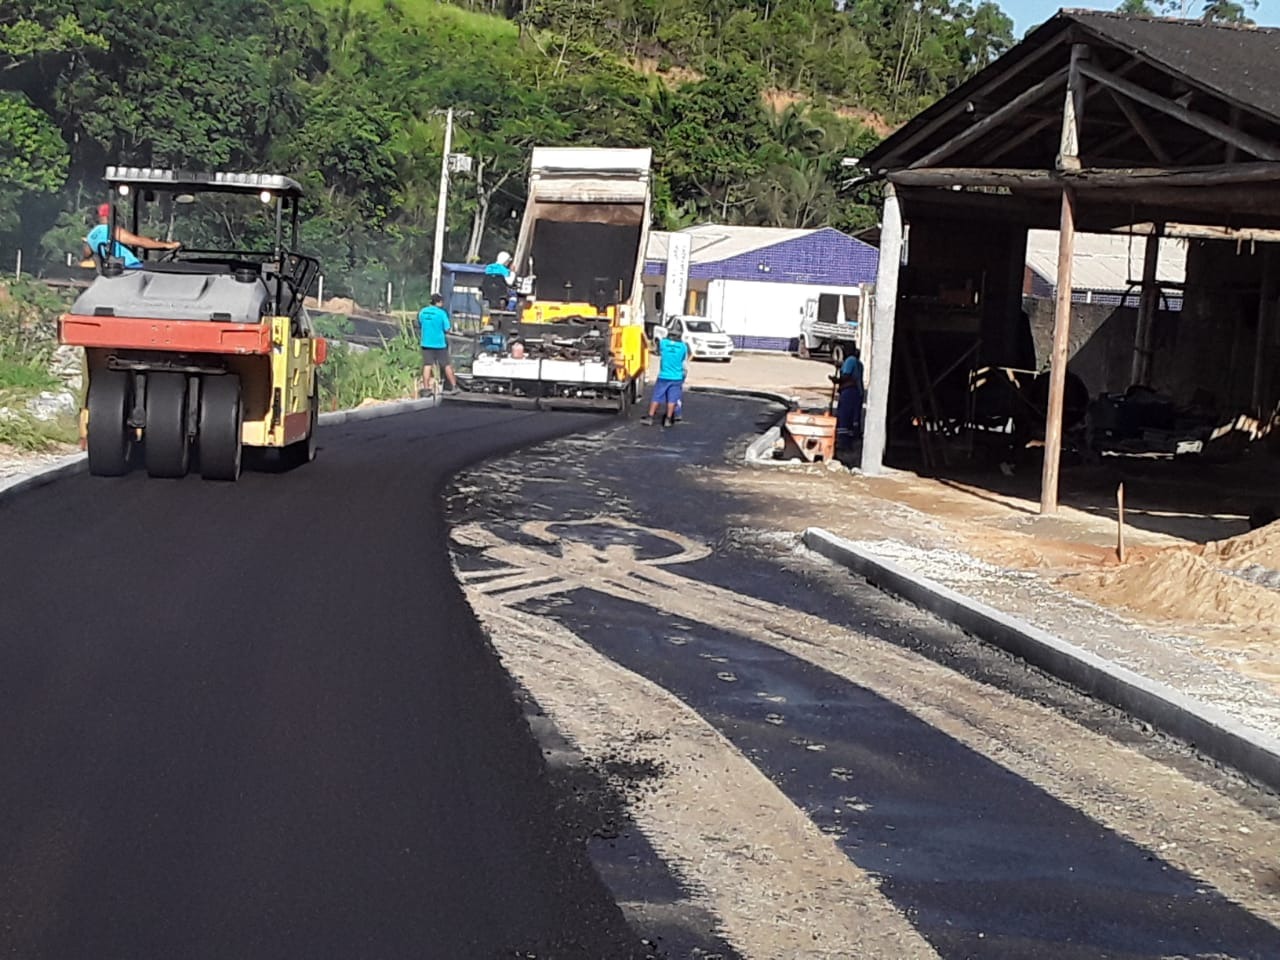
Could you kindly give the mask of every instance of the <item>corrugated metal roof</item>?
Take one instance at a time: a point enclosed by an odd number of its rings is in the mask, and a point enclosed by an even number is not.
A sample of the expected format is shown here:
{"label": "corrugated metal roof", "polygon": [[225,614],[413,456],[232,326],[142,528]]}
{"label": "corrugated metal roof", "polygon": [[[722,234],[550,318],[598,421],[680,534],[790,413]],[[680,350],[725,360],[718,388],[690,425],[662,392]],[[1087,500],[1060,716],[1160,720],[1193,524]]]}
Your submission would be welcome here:
{"label": "corrugated metal roof", "polygon": [[[695,264],[716,262],[777,245],[784,242],[817,233],[818,229],[801,229],[707,224],[685,228],[678,232],[692,236],[690,263]],[[650,231],[646,254],[646,260],[666,261],[668,232]]]}
{"label": "corrugated metal roof", "polygon": [[[1077,233],[1075,239],[1075,251],[1072,268],[1072,289],[1123,293],[1132,283],[1141,283],[1146,237],[1138,235]],[[1052,288],[1057,286],[1058,231],[1030,230],[1028,234],[1026,263]],[[1184,282],[1188,244],[1186,240],[1162,239],[1156,272],[1159,280],[1175,283]]]}

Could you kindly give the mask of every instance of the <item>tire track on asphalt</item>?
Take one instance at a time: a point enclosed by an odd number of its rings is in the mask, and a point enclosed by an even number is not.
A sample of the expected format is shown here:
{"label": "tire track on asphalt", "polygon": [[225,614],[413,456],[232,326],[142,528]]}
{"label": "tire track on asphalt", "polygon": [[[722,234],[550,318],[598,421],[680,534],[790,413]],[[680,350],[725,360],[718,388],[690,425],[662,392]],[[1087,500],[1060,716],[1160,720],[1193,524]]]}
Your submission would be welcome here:
{"label": "tire track on asphalt", "polygon": [[506,665],[551,716],[558,730],[589,756],[600,757],[626,743],[633,762],[649,760],[662,768],[653,788],[631,805],[631,814],[660,855],[716,917],[725,938],[746,958],[806,960],[880,956],[897,960],[936,960],[938,955],[880,893],[875,883],[849,860],[766,776],[701,716],[663,688],[614,663],[554,620],[513,610],[502,601],[476,589],[470,595]]}

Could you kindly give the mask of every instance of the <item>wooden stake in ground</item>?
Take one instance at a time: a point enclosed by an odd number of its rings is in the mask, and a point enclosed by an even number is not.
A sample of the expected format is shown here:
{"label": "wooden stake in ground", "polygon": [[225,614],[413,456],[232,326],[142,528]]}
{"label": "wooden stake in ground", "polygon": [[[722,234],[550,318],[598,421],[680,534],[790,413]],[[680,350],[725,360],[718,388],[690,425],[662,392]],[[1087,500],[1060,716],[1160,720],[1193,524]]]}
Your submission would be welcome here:
{"label": "wooden stake in ground", "polygon": [[1118,520],[1117,547],[1118,560],[1122,565],[1125,561],[1124,520],[1124,485],[1122,481],[1118,486],[1117,493]]}

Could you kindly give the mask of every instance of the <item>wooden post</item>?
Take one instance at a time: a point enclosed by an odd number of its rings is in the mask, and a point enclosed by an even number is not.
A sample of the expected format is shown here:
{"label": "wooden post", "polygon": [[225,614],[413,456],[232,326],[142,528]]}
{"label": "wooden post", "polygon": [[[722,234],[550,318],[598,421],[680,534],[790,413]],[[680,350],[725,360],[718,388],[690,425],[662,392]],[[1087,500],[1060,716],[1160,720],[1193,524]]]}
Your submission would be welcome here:
{"label": "wooden post", "polygon": [[1118,486],[1117,493],[1118,522],[1117,543],[1117,553],[1119,562],[1123,564],[1126,558],[1124,532],[1124,512],[1125,508],[1124,489],[1124,485],[1122,481]]}
{"label": "wooden post", "polygon": [[[1050,360],[1049,400],[1046,421],[1040,512],[1044,515],[1057,513],[1066,367],[1069,350],[1073,262],[1076,213],[1076,199],[1073,187],[1065,183],[1062,187],[1053,345]],[[1091,55],[1086,44],[1073,44],[1062,121],[1062,127],[1057,165],[1059,170],[1077,170],[1081,169],[1079,136],[1085,100],[1085,84],[1080,65]]]}
{"label": "wooden post", "polygon": [[1153,324],[1159,290],[1156,282],[1160,239],[1164,224],[1156,223],[1145,242],[1142,282],[1131,370],[1131,383],[1147,385],[1151,376],[1152,362]]}
{"label": "wooden post", "polygon": [[1057,165],[1059,170],[1077,170],[1081,169],[1079,133],[1083,120],[1086,92],[1086,82],[1081,73],[1080,62],[1089,58],[1091,52],[1087,44],[1072,44],[1063,112],[1063,119]]}
{"label": "wooden post", "polygon": [[1270,244],[1264,244],[1262,250],[1261,277],[1252,386],[1252,408],[1260,416],[1264,413],[1263,404],[1267,399],[1265,382],[1267,370],[1268,338],[1273,305],[1276,298],[1276,279],[1274,271],[1274,247]]}
{"label": "wooden post", "polygon": [[890,378],[894,349],[894,331],[904,233],[900,204],[893,183],[887,183],[885,191],[874,311],[871,326],[871,351],[867,359],[868,385],[861,462],[861,472],[873,475],[883,473],[883,459],[887,436]]}
{"label": "wooden post", "polygon": [[1073,188],[1064,185],[1062,195],[1053,345],[1051,356],[1049,404],[1046,423],[1040,511],[1044,515],[1056,513],[1058,508],[1058,487],[1066,370],[1069,345],[1076,203]]}

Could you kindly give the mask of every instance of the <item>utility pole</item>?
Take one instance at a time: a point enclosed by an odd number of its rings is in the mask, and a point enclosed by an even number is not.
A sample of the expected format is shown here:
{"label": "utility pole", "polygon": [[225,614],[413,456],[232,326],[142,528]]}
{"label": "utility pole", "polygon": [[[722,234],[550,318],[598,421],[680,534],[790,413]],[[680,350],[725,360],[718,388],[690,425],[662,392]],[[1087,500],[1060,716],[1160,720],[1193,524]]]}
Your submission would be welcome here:
{"label": "utility pole", "polygon": [[452,143],[452,133],[454,112],[451,106],[446,112],[446,127],[442,157],[436,228],[433,255],[431,293],[439,293],[441,288],[443,252],[446,228],[446,212],[449,172],[449,161]]}
{"label": "utility pole", "polygon": [[[442,272],[442,264],[446,232],[447,201],[450,172],[470,173],[472,157],[465,155],[452,153],[452,135],[455,112],[451,106],[445,111],[435,110],[434,114],[446,113],[446,126],[442,159],[435,239],[433,254],[431,293],[441,292]],[[473,111],[465,110],[456,114],[460,119],[472,115]]]}

